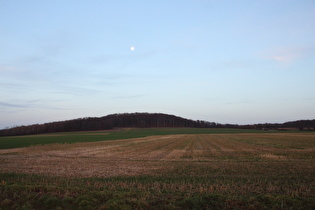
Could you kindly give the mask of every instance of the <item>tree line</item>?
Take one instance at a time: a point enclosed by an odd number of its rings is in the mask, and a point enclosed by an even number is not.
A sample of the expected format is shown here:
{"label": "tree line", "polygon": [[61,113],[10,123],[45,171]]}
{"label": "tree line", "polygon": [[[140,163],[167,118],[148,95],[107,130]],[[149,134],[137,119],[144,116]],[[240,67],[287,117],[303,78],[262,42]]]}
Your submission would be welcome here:
{"label": "tree line", "polygon": [[52,122],[41,124],[36,124],[24,126],[18,126],[1,130],[0,131],[0,136],[30,135],[34,134],[53,133],[60,132],[83,131],[107,130],[119,127],[136,127],[140,128],[159,127],[183,127],[206,128],[236,128],[245,129],[268,130],[300,130],[315,131],[315,120],[303,120],[288,122],[280,124],[272,124],[268,123],[262,124],[242,125],[232,124],[223,124],[212,122],[197,120],[197,121],[167,114],[157,113],[124,113],[122,114],[113,114],[101,117],[92,117],[82,118],[64,121]]}
{"label": "tree line", "polygon": [[24,126],[18,126],[11,128],[0,130],[0,136],[26,135],[48,133],[62,132],[79,131],[84,131],[103,130],[112,129],[118,127],[137,127],[141,128],[156,127],[212,127],[216,126],[216,123],[212,123],[204,121],[196,121],[179,117],[172,115],[157,113],[149,114],[151,113],[125,113],[121,114],[113,114],[102,117],[94,117],[82,118],[64,121],[46,123],[44,124],[36,124]]}
{"label": "tree line", "polygon": [[315,120],[296,120],[298,121],[293,121],[282,123],[270,123],[258,124],[242,126],[240,127],[249,128],[260,130],[277,130],[282,131],[291,130],[310,131],[315,131]]}

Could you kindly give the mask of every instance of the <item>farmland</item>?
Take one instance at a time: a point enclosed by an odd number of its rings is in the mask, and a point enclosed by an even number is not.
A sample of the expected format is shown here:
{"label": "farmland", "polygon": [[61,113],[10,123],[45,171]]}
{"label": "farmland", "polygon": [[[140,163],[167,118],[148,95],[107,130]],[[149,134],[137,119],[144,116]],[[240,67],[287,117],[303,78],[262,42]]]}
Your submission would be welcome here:
{"label": "farmland", "polygon": [[254,130],[234,129],[215,129],[209,128],[205,129],[193,128],[148,128],[144,129],[134,128],[120,128],[122,129],[106,130],[101,131],[81,132],[72,132],[56,133],[48,134],[32,135],[20,136],[0,137],[0,148],[5,149],[23,147],[31,146],[41,144],[64,143],[92,142],[99,141],[113,140],[122,139],[126,139],[158,135],[179,134],[204,134],[227,133],[251,133],[262,132]]}
{"label": "farmland", "polygon": [[[74,209],[78,207],[82,209],[162,209],[268,209],[272,208],[281,209],[310,209],[315,207],[315,133],[309,132],[297,132],[293,133],[283,132],[247,132],[234,130],[172,129],[133,129],[111,133],[103,132],[63,133],[38,136],[5,137],[0,139],[1,145],[10,145],[0,151],[0,209],[17,209],[21,208],[36,209]],[[27,138],[31,145],[35,146],[23,147],[17,143]],[[40,138],[42,142],[46,140],[51,144],[38,144]],[[9,138],[13,139],[11,145],[7,142]],[[69,139],[77,139],[70,141],[61,141]]]}

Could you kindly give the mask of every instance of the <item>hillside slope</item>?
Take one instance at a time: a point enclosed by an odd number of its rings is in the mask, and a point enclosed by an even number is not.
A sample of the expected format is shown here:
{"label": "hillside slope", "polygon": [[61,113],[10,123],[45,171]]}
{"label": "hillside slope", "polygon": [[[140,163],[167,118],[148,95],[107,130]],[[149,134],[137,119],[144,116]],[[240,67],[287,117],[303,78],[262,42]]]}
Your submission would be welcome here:
{"label": "hillside slope", "polygon": [[315,131],[315,120],[301,120],[282,123],[270,123],[246,125],[228,124],[223,124],[197,120],[197,121],[180,117],[173,115],[158,113],[124,113],[122,114],[113,114],[101,117],[94,117],[82,118],[64,121],[53,122],[23,126],[19,126],[11,128],[0,130],[0,136],[6,136],[25,135],[49,133],[77,131],[84,131],[107,130],[119,127],[135,127],[139,128],[162,127],[183,127],[206,128],[239,128],[244,129],[267,130],[298,130]]}
{"label": "hillside slope", "polygon": [[196,121],[187,119],[172,115],[157,113],[149,114],[151,113],[126,113],[122,114],[113,114],[102,117],[86,118],[82,118],[64,121],[46,123],[44,124],[37,124],[25,126],[20,126],[8,129],[0,130],[0,136],[23,135],[60,132],[79,131],[83,131],[104,130],[111,129],[117,127],[139,127],[143,128],[154,127],[208,127],[211,125],[215,125],[215,123],[210,123],[202,121]]}

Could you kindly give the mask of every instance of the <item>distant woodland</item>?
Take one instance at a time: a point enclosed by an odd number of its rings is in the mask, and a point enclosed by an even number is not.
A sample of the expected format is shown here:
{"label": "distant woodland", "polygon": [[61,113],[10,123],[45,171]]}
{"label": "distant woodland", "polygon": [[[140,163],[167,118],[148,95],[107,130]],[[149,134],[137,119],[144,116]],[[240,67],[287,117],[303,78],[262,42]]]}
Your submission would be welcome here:
{"label": "distant woodland", "polygon": [[153,127],[184,127],[207,128],[236,128],[247,129],[270,130],[302,130],[315,131],[315,120],[304,120],[282,123],[284,124],[268,124],[270,123],[262,124],[246,125],[226,124],[222,124],[211,122],[196,120],[198,121],[182,118],[177,116],[158,113],[124,113],[122,114],[114,114],[101,117],[94,117],[82,118],[64,121],[55,122],[51,122],[43,124],[36,124],[24,126],[18,126],[1,130],[0,131],[0,136],[6,136],[25,135],[49,133],[77,131],[84,131],[107,130],[115,128],[128,127],[148,128]]}

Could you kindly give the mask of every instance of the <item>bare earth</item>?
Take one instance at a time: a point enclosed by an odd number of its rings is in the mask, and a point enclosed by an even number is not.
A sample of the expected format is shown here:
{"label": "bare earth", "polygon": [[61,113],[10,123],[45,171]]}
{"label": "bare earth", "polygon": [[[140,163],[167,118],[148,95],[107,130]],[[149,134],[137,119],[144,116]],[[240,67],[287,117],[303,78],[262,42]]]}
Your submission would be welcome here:
{"label": "bare earth", "polygon": [[[257,167],[258,164],[250,164],[259,162],[260,165],[271,161],[275,163],[281,161],[285,164],[290,164],[290,170],[308,170],[313,173],[315,169],[315,163],[309,159],[314,158],[315,150],[315,135],[293,134],[203,134],[201,135],[179,135],[157,136],[133,139],[87,143],[67,144],[58,144],[29,147],[25,148],[0,150],[0,172],[11,172],[62,176],[81,177],[100,177],[123,176],[130,176],[150,174],[160,174],[173,170],[180,165],[187,167],[194,165],[199,165],[215,169],[225,167],[232,171],[237,169],[241,164],[244,170],[251,170],[251,167]],[[303,167],[297,162],[304,160]],[[248,163],[245,167],[244,162]]]}

